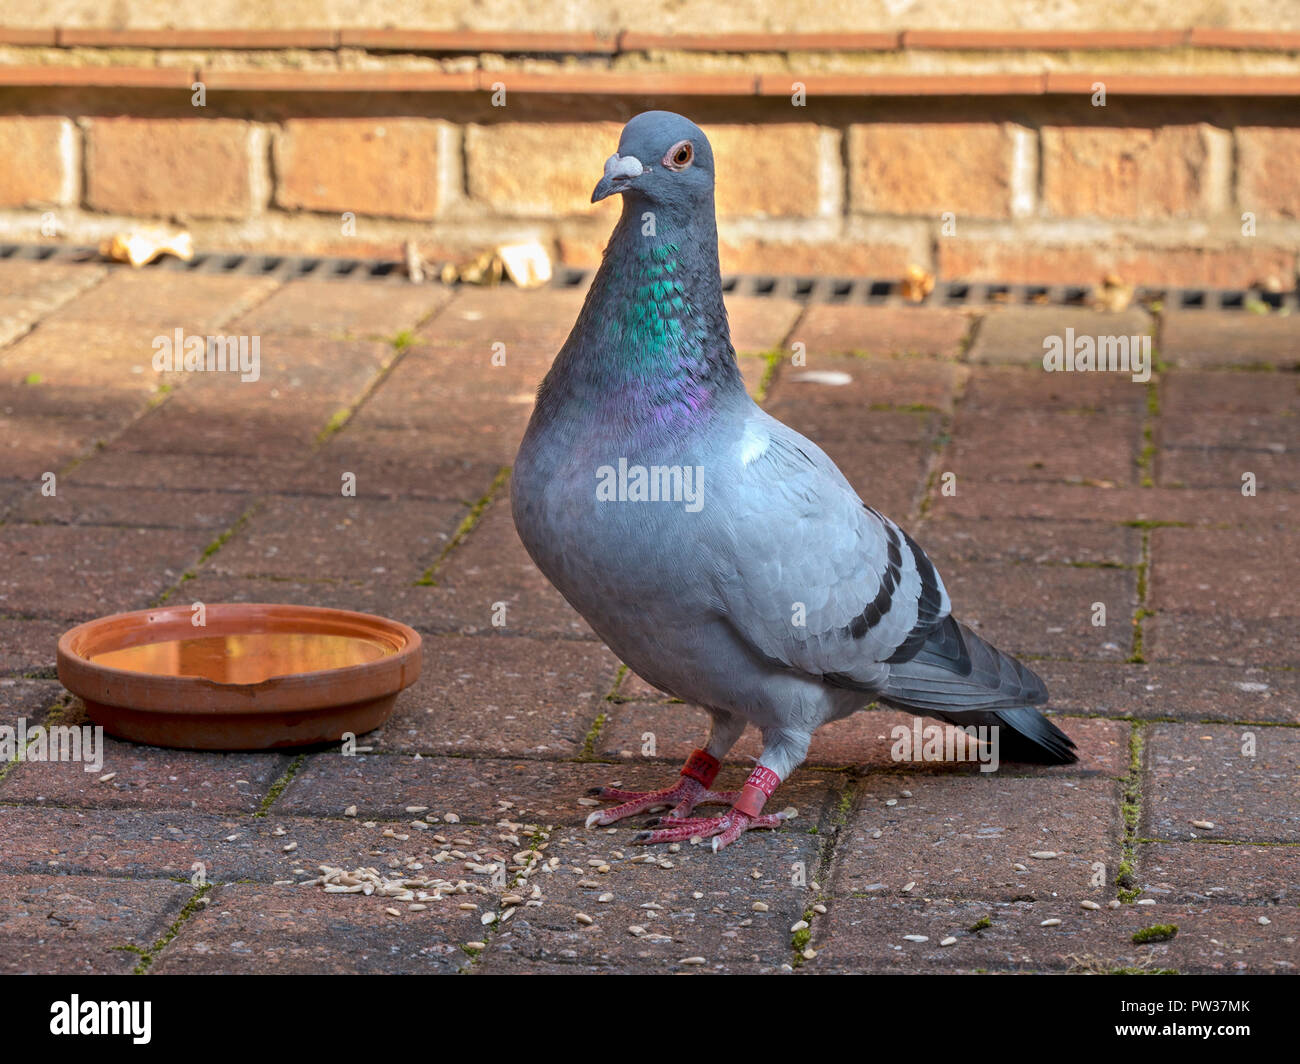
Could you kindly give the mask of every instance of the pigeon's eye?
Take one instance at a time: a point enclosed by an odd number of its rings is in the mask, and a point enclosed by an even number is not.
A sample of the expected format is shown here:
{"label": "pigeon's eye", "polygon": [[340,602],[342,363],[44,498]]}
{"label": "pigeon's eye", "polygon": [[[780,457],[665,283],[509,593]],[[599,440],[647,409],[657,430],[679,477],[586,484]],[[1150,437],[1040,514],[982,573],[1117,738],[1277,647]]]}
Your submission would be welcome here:
{"label": "pigeon's eye", "polygon": [[688,139],[675,144],[664,156],[663,163],[669,169],[680,171],[690,166],[694,158],[694,147]]}

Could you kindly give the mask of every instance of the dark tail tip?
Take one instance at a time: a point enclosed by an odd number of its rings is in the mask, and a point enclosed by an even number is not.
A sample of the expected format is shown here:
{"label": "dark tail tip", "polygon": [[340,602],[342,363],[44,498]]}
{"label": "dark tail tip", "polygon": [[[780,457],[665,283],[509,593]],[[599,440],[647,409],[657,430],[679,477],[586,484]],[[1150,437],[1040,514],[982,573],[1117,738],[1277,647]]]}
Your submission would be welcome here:
{"label": "dark tail tip", "polygon": [[997,710],[994,714],[1005,726],[1000,737],[1000,756],[1006,760],[1053,764],[1072,764],[1078,761],[1075,744],[1072,739],[1036,710],[1028,707]]}

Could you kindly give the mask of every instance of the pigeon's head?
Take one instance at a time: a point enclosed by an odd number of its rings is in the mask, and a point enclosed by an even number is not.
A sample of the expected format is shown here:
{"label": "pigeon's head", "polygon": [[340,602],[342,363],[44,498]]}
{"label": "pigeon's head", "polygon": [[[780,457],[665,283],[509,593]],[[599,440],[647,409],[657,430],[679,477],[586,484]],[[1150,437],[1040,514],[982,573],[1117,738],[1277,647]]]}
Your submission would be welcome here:
{"label": "pigeon's head", "polygon": [[631,119],[622,130],[617,152],[606,161],[603,175],[592,194],[593,204],[617,192],[665,208],[678,205],[689,209],[704,203],[711,205],[714,179],[714,160],[709,142],[701,129],[683,116],[668,111],[647,111]]}

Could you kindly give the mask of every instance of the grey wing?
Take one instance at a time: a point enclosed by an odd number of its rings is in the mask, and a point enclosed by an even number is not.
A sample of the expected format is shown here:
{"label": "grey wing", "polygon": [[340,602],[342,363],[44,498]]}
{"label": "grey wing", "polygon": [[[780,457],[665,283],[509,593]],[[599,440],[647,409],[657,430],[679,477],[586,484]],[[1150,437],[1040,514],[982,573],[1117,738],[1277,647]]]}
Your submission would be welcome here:
{"label": "grey wing", "polygon": [[831,460],[818,447],[781,423],[761,413],[750,420],[746,436],[766,435],[766,448],[746,464],[735,488],[730,521],[735,540],[735,553],[720,570],[719,597],[729,623],[764,659],[822,678],[838,686],[874,688],[888,671],[881,666],[910,660],[951,611],[948,595],[936,570],[919,546],[894,523],[863,503]]}

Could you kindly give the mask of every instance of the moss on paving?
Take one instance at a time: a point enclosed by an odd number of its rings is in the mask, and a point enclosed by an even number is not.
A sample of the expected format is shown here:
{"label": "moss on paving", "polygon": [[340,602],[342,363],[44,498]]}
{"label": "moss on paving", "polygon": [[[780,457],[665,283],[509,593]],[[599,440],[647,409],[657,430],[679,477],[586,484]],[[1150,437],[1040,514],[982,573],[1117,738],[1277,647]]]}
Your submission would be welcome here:
{"label": "moss on paving", "polygon": [[456,547],[477,525],[483,514],[510,476],[510,467],[505,466],[500,469],[486,492],[474,503],[436,559],[415,582],[415,586],[437,586],[435,576],[438,570]]}
{"label": "moss on paving", "polygon": [[206,904],[205,899],[213,887],[210,883],[199,887],[189,900],[175,921],[166,929],[161,937],[147,951],[134,946],[126,946],[118,948],[140,954],[140,959],[132,973],[138,975],[146,974],[159,954],[179,933],[184,924],[202,907]]}
{"label": "moss on paving", "polygon": [[252,815],[258,818],[264,818],[272,806],[306,762],[308,755],[304,753],[297,755],[284,772],[272,785],[260,803],[258,808]]}
{"label": "moss on paving", "polygon": [[1144,944],[1169,941],[1177,935],[1178,927],[1174,924],[1160,924],[1139,930],[1132,935],[1132,941],[1136,944]]}
{"label": "moss on paving", "polygon": [[1141,783],[1142,759],[1145,742],[1145,724],[1134,722],[1130,735],[1128,770],[1122,781],[1123,787],[1120,805],[1124,834],[1121,846],[1122,856],[1114,878],[1118,900],[1126,904],[1132,903],[1142,892],[1135,882],[1135,861],[1138,842],[1137,832],[1141,817]]}

